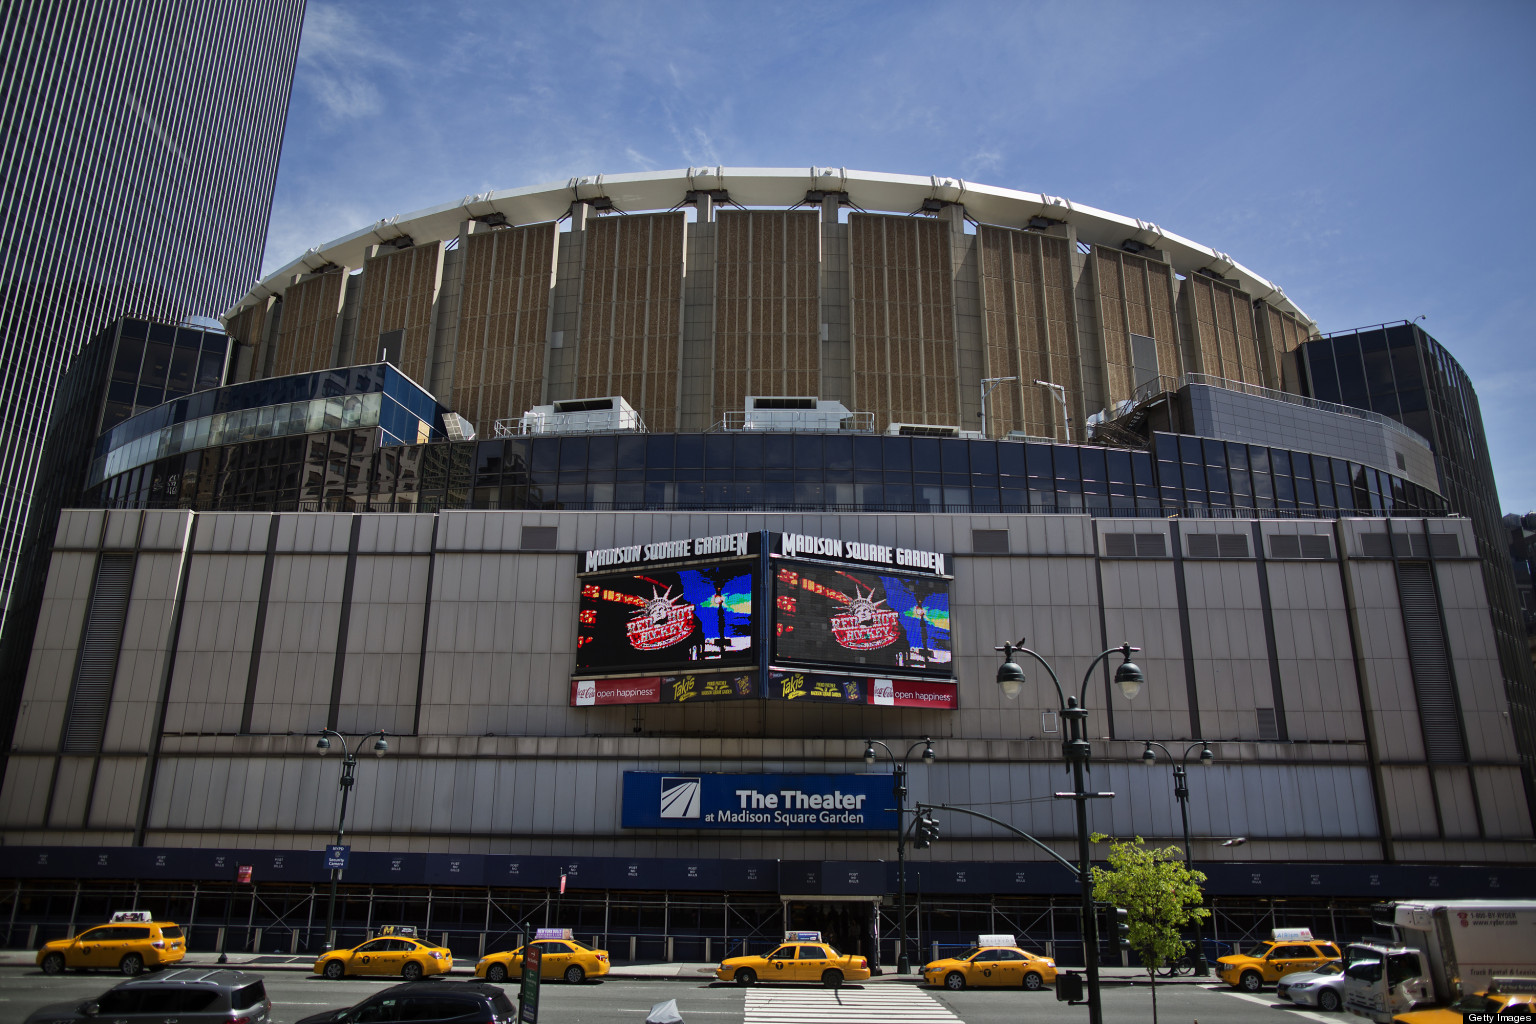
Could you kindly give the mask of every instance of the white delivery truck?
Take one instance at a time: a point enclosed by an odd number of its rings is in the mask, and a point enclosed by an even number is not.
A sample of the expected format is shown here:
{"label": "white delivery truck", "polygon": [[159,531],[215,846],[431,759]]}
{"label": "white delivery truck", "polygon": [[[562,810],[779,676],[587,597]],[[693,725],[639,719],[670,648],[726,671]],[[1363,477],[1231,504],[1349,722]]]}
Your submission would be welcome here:
{"label": "white delivery truck", "polygon": [[1346,962],[1345,1008],[1380,1024],[1391,1024],[1394,1014],[1446,1005],[1458,997],[1486,990],[1494,977],[1536,976],[1536,900],[1464,900],[1460,901],[1403,901],[1386,905],[1393,917],[1389,923],[1396,936],[1390,945],[1365,941],[1348,945],[1343,956]]}

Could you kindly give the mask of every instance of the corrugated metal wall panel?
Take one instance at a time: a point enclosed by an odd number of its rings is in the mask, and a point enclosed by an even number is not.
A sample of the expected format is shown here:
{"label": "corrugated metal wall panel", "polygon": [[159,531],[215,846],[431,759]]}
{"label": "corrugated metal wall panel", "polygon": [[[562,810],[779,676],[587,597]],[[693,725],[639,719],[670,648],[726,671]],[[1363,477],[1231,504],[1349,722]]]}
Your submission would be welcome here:
{"label": "corrugated metal wall panel", "polygon": [[62,748],[65,753],[94,753],[99,750],[106,720],[121,646],[135,562],[134,553],[103,553],[99,559],[66,719]]}
{"label": "corrugated metal wall panel", "polygon": [[1447,640],[1440,615],[1431,568],[1427,562],[1404,560],[1398,564],[1398,582],[1410,661],[1417,695],[1427,757],[1432,762],[1463,762],[1467,759],[1466,745],[1460,729],[1459,714],[1449,659]]}

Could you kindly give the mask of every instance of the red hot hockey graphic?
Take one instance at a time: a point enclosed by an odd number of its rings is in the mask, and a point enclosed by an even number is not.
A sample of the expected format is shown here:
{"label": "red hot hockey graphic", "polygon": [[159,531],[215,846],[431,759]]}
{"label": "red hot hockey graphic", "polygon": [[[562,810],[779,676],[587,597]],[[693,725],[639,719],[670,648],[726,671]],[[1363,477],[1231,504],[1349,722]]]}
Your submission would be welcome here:
{"label": "red hot hockey graphic", "polygon": [[646,651],[659,650],[680,642],[692,634],[695,628],[694,609],[681,594],[673,598],[668,587],[664,590],[653,589],[652,597],[646,600],[642,609],[631,617],[626,628],[628,640],[634,649]]}
{"label": "red hot hockey graphic", "polygon": [[831,617],[830,623],[833,636],[842,647],[852,650],[874,650],[888,646],[896,641],[900,634],[898,612],[880,607],[886,602],[873,600],[874,587],[866,594],[855,580],[855,597],[845,599],[845,613]]}

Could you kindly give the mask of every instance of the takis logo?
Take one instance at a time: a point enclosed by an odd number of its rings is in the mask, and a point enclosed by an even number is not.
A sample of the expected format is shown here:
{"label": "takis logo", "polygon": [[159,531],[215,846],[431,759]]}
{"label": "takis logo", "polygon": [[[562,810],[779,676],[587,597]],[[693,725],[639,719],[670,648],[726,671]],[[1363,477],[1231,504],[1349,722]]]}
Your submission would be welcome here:
{"label": "takis logo", "polygon": [[659,817],[665,819],[698,819],[700,815],[701,778],[697,777],[664,777],[660,781],[660,804]]}
{"label": "takis logo", "polygon": [[853,650],[875,650],[895,642],[898,637],[898,613],[882,606],[886,602],[874,600],[874,588],[870,587],[867,594],[858,582],[854,580],[855,594],[850,598],[845,598],[845,613],[831,617],[830,623],[834,638],[842,647]]}
{"label": "takis logo", "polygon": [[695,630],[694,607],[686,601],[683,595],[671,596],[669,586],[663,589],[657,581],[642,577],[654,584],[652,596],[645,600],[643,607],[631,617],[626,628],[628,639],[633,649],[646,651],[659,650],[673,645],[685,639]]}

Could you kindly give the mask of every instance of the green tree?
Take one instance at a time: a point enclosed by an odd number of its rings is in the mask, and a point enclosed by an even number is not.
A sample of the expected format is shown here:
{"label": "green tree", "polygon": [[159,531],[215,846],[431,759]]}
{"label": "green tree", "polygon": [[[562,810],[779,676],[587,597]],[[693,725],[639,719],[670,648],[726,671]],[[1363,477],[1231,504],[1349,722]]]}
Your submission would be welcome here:
{"label": "green tree", "polygon": [[[1211,915],[1203,905],[1202,883],[1207,879],[1203,872],[1189,870],[1178,847],[1148,848],[1139,836],[1132,841],[1112,840],[1108,857],[1109,869],[1092,867],[1094,900],[1127,909],[1128,940],[1131,949],[1138,954],[1152,981],[1153,1024],[1157,1024],[1156,969],[1186,953],[1191,944],[1182,938],[1182,929]],[[1095,833],[1093,841],[1102,843],[1111,837]]]}

